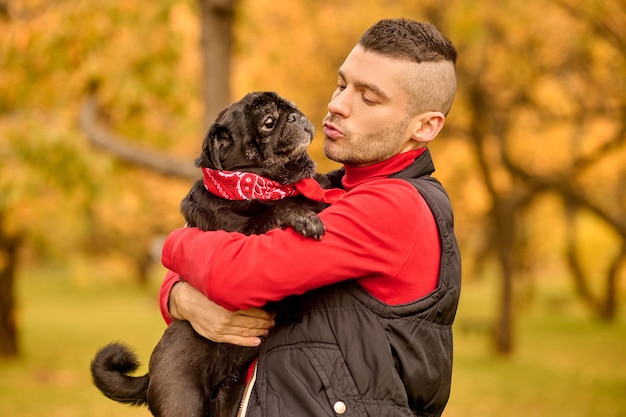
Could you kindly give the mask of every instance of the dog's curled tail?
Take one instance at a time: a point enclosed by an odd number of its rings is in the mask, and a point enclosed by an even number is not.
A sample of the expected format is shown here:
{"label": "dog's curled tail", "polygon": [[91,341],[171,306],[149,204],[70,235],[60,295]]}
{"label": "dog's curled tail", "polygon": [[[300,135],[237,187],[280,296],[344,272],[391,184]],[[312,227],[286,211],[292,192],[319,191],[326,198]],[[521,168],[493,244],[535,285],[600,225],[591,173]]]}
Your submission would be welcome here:
{"label": "dog's curled tail", "polygon": [[149,374],[139,377],[128,375],[136,370],[140,365],[137,357],[130,348],[120,343],[111,343],[98,351],[91,363],[91,372],[93,381],[96,386],[106,397],[119,402],[134,405],[141,405],[146,404],[149,381]]}

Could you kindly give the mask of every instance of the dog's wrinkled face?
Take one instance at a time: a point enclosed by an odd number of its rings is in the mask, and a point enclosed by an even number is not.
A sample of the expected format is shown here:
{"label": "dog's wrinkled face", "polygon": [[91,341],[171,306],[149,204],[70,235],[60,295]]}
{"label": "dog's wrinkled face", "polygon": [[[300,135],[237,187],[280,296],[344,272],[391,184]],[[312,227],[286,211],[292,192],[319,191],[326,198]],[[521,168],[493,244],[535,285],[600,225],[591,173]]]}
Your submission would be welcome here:
{"label": "dog's wrinkled face", "polygon": [[197,166],[234,171],[249,171],[272,178],[287,164],[306,156],[306,151],[314,135],[314,128],[311,122],[298,110],[294,104],[272,92],[255,92],[248,95],[221,111],[216,120],[205,136],[201,155],[196,161]]}

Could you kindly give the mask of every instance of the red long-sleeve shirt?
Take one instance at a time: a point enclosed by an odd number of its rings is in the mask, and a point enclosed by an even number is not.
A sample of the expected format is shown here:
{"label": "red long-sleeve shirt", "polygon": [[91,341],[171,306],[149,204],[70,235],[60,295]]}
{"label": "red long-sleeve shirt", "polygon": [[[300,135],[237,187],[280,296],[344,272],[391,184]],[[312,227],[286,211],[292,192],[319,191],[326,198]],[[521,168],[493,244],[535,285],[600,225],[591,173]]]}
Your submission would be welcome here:
{"label": "red long-sleeve shirt", "polygon": [[163,263],[170,271],[166,276],[161,287],[160,298],[161,310],[166,322],[172,321],[167,308],[170,289],[181,277],[212,300],[225,308],[233,310],[264,306],[266,302],[279,300],[285,297],[353,278],[372,295],[387,304],[403,304],[419,299],[436,288],[439,273],[440,247],[436,223],[426,203],[414,187],[404,180],[387,178],[392,174],[400,171],[410,165],[426,148],[400,154],[386,161],[366,167],[347,167],[343,182],[346,195],[319,214],[327,230],[321,241],[303,237],[290,228],[273,230],[263,235],[246,235],[221,231],[205,233],[196,228],[184,228],[173,231],[165,241],[162,258]]}

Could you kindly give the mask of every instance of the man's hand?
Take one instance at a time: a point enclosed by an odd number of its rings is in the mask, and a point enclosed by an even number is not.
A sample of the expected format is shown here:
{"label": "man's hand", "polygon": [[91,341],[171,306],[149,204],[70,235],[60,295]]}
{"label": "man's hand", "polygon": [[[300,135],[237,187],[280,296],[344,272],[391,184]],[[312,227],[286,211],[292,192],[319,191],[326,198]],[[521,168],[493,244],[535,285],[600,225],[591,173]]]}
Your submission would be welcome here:
{"label": "man's hand", "polygon": [[267,336],[274,325],[273,316],[263,310],[255,308],[247,310],[229,311],[207,299],[203,294],[184,281],[182,281],[174,285],[170,293],[169,304],[170,315],[176,319],[189,321],[197,333],[206,338],[213,341],[251,347],[260,345],[263,337]]}

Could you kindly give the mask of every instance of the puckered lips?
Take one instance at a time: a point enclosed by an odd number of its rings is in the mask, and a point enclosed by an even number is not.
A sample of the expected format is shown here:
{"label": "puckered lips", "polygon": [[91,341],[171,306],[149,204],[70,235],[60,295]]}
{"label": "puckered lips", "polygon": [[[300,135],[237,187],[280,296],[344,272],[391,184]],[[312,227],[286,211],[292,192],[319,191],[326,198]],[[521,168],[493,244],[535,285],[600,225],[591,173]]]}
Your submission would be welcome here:
{"label": "puckered lips", "polygon": [[338,139],[343,137],[344,136],[343,132],[339,129],[339,127],[332,123],[328,122],[324,122],[323,127],[323,129],[324,135],[330,139]]}

